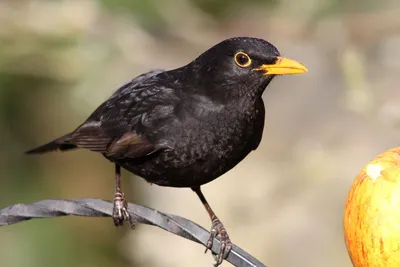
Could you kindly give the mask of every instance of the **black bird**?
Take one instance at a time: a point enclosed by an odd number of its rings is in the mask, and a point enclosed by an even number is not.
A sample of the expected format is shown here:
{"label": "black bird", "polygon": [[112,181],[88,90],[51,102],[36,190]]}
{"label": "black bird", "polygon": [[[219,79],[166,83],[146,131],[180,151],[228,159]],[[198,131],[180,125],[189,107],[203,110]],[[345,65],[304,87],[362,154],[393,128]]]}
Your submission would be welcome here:
{"label": "black bird", "polygon": [[220,235],[221,247],[216,264],[220,264],[231,248],[231,242],[224,226],[212,210],[201,191],[200,186],[214,180],[231,169],[257,148],[262,138],[265,112],[262,94],[275,75],[296,74],[307,72],[306,67],[298,62],[282,57],[275,46],[262,39],[243,37],[238,37],[225,40],[206,51],[188,65],[170,71],[156,70],[140,75],[120,88],[91,114],[88,119],[75,130],[49,143],[27,152],[29,154],[85,148],[102,154],[115,164],[115,189],[113,219],[116,226],[122,225],[128,219],[133,227],[134,222],[127,212],[127,204],[120,186],[120,167],[124,168],[152,183],[162,186],[191,188],[198,196],[205,207],[212,221],[211,235],[207,245],[210,249],[215,236]]}

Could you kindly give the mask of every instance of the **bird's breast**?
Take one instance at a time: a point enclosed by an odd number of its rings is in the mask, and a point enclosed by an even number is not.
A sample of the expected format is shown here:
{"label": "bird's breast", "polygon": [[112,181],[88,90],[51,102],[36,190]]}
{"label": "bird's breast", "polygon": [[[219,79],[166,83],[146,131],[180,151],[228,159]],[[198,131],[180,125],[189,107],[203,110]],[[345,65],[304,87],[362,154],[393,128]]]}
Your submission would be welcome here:
{"label": "bird's breast", "polygon": [[253,150],[253,145],[260,134],[259,133],[262,129],[257,129],[257,120],[264,119],[258,117],[256,112],[250,115],[227,113],[221,113],[210,116],[205,120],[190,124],[180,130],[175,136],[171,136],[170,145],[171,149],[162,154],[159,163],[171,170],[180,170],[182,176],[187,175],[193,176],[200,180],[212,180],[234,167],[238,163]]}
{"label": "bird's breast", "polygon": [[143,177],[148,181],[159,185],[175,187],[192,187],[201,185],[212,181],[231,169],[247,156],[255,147],[258,143],[262,132],[264,116],[263,112],[258,112],[256,107],[251,111],[243,112],[235,111],[230,111],[210,113],[201,120],[187,115],[184,120],[175,120],[167,127],[168,131],[162,131],[162,137],[158,137],[166,148],[150,156],[145,162],[138,164],[132,161],[123,166],[129,170]]}

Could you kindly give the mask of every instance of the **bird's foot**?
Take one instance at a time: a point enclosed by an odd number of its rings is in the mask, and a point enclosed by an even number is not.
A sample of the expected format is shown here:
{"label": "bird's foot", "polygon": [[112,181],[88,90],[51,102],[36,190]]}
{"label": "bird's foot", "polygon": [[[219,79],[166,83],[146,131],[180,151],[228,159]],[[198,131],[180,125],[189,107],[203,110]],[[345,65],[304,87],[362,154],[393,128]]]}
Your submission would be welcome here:
{"label": "bird's foot", "polygon": [[205,254],[209,249],[211,250],[214,240],[215,237],[218,236],[220,237],[220,248],[219,252],[216,256],[216,262],[214,266],[219,266],[222,262],[227,256],[232,247],[232,244],[228,234],[224,226],[221,221],[217,218],[215,218],[212,223],[212,226],[209,239],[207,243],[207,247],[205,251]]}
{"label": "bird's foot", "polygon": [[120,191],[116,191],[115,195],[114,196],[113,215],[112,215],[115,226],[122,226],[124,223],[124,221],[129,221],[131,228],[135,228],[135,223],[133,219],[130,215],[127,210],[127,203],[124,197],[124,194]]}

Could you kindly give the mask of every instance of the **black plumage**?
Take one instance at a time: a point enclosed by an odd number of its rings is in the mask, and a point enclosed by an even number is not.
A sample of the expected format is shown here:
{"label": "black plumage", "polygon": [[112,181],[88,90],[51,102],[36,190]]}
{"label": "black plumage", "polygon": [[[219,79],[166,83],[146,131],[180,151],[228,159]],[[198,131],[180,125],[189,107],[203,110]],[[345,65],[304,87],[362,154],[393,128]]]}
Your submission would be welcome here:
{"label": "black plumage", "polygon": [[283,58],[273,45],[262,39],[242,37],[228,39],[209,49],[188,65],[170,71],[156,70],[140,75],[119,89],[93,112],[85,122],[72,132],[45,145],[26,153],[41,153],[56,150],[68,150],[76,148],[84,148],[101,153],[116,165],[116,190],[114,210],[114,221],[117,226],[130,217],[125,211],[126,203],[119,184],[120,166],[152,183],[163,186],[192,188],[199,196],[210,215],[213,224],[209,247],[216,233],[221,236],[222,246],[218,264],[222,262],[222,255],[230,250],[230,241],[225,229],[210,208],[200,190],[200,186],[217,178],[232,168],[258,147],[263,133],[265,112],[262,94],[272,79],[277,75],[301,73],[307,71],[303,65],[295,61]]}

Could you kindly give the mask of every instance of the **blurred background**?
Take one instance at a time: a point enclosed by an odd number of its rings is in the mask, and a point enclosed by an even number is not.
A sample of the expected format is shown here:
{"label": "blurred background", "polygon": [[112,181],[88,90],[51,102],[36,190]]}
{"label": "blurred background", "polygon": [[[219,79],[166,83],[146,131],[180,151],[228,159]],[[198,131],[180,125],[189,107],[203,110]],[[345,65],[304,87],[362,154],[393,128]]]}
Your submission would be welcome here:
{"label": "blurred background", "polygon": [[[233,241],[269,266],[318,267],[351,266],[343,240],[342,219],[346,197],[352,181],[361,168],[380,152],[399,145],[400,123],[399,87],[400,63],[400,4],[398,0],[375,1],[371,0],[166,0],[1,0],[0,9],[0,206],[4,207],[16,203],[32,202],[50,198],[76,198],[87,197],[113,199],[114,167],[100,155],[85,150],[32,157],[25,156],[23,152],[72,130],[121,85],[136,76],[154,68],[174,68],[188,63],[202,52],[225,38],[236,36],[253,36],[267,39],[278,47],[283,55],[303,62],[310,69],[306,75],[278,77],[263,95],[267,109],[264,137],[260,147],[229,173],[203,187],[203,191],[215,211],[224,223]],[[64,267],[193,266],[211,266],[213,259],[201,246],[149,226],[138,226],[135,231],[114,227],[111,219],[68,217],[64,218],[36,220],[0,228],[0,258],[4,267]],[[188,189],[159,188],[124,171],[123,186],[129,201],[186,217],[209,229],[210,221],[197,196]]]}

